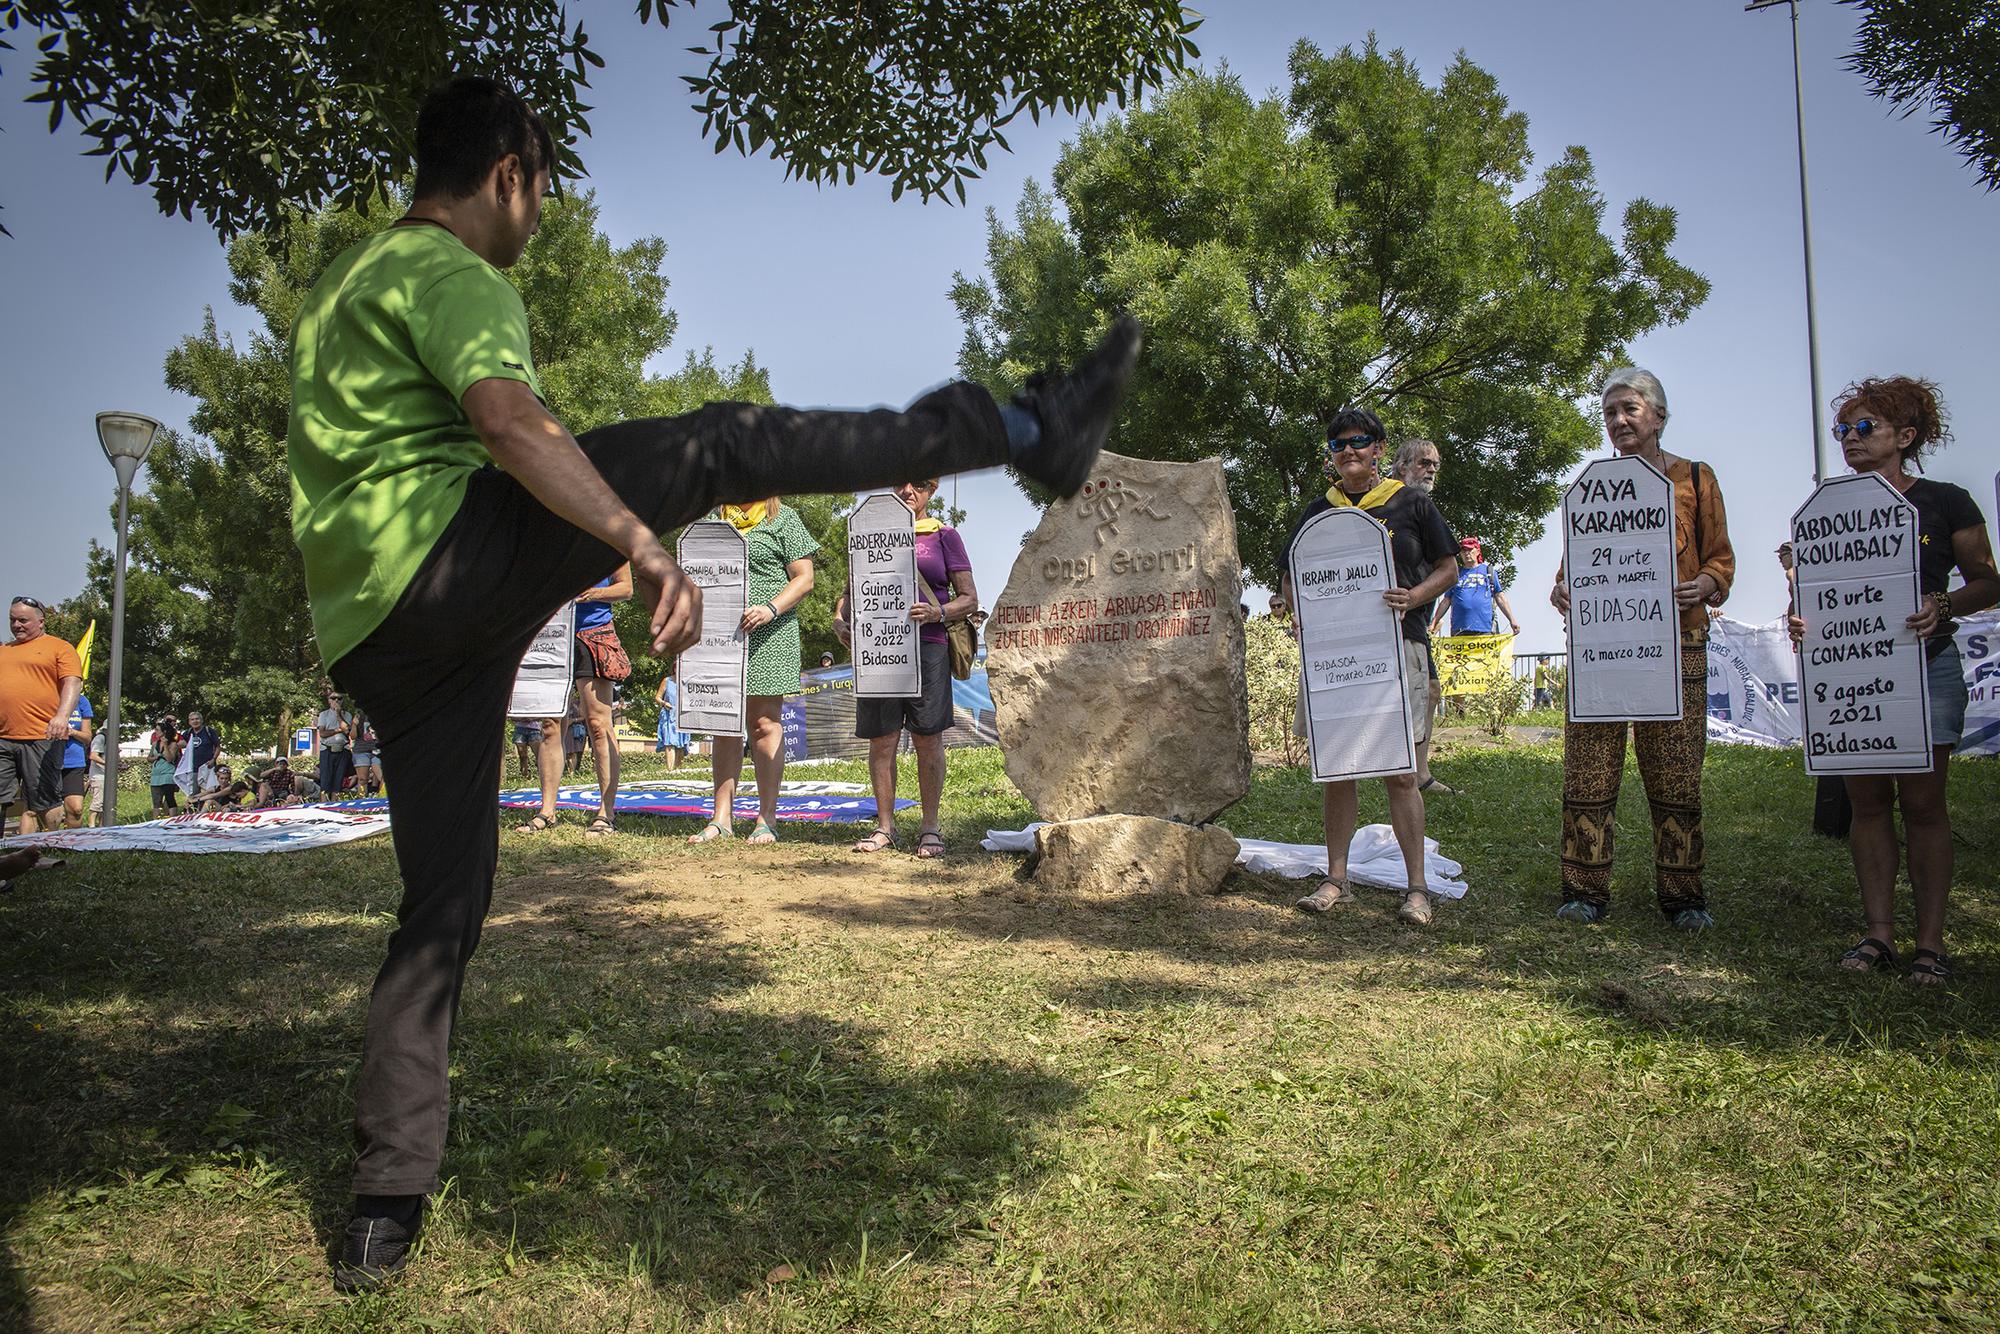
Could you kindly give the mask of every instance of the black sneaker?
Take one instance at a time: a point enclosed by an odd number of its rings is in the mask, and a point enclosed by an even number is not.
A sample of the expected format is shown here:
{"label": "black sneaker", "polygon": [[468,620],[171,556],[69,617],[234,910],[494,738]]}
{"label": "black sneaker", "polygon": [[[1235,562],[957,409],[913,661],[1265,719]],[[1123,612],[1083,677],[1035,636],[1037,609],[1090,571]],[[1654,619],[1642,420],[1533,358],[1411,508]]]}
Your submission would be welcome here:
{"label": "black sneaker", "polygon": [[1064,499],[1075,494],[1089,476],[1126,389],[1142,343],[1142,330],[1136,318],[1122,314],[1110,327],[1096,349],[1065,376],[1033,376],[1015,402],[1038,417],[1041,437],[1014,462],[1020,471]]}
{"label": "black sneaker", "polygon": [[358,1215],[349,1219],[344,1236],[340,1256],[333,1269],[333,1284],[338,1292],[349,1294],[376,1290],[388,1284],[405,1266],[413,1240],[413,1230],[391,1219]]}

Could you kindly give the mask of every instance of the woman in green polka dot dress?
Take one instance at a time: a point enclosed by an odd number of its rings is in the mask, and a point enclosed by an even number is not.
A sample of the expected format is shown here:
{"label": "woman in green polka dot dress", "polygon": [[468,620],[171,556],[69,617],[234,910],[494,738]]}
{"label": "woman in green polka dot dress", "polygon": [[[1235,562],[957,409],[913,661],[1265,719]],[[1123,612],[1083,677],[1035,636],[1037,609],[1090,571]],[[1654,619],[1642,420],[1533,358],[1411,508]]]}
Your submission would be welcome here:
{"label": "woman in green polka dot dress", "polygon": [[[783,733],[781,715],[783,697],[800,689],[801,641],[795,609],[810,593],[815,578],[812,557],[820,548],[795,511],[775,496],[748,506],[725,505],[719,513],[745,537],[748,562],[748,604],[740,625],[750,636],[746,694],[746,719],[758,792],[759,814],[747,842],[763,845],[777,841],[773,823],[783,770]],[[688,842],[704,843],[733,834],[733,803],[743,756],[744,739],[719,735],[713,739],[714,819]]]}

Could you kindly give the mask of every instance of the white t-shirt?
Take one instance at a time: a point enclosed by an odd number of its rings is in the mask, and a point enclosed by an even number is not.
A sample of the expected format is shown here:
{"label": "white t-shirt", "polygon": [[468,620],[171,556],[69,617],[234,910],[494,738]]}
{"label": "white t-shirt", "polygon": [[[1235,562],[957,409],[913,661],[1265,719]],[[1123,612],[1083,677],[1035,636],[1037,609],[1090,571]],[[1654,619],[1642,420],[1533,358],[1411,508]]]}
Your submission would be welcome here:
{"label": "white t-shirt", "polygon": [[330,730],[335,729],[351,722],[350,715],[334,709],[328,709],[321,712],[317,721],[317,726],[321,733],[320,748],[324,751],[342,751],[348,749],[349,737],[337,733],[330,736],[324,734]]}

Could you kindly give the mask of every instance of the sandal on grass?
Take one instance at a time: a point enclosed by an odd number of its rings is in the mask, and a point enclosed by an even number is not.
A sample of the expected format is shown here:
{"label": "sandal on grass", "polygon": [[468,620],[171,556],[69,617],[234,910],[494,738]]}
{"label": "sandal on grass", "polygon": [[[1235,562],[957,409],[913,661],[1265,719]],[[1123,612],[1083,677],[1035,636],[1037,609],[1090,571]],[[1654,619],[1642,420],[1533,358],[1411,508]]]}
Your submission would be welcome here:
{"label": "sandal on grass", "polygon": [[892,833],[878,828],[862,839],[853,844],[850,850],[856,853],[877,853],[897,846],[896,839]]}
{"label": "sandal on grass", "polygon": [[1870,936],[1863,939],[1853,947],[1844,952],[1840,960],[1840,966],[1851,971],[1886,971],[1896,966],[1897,958],[1892,944],[1879,938]]}
{"label": "sandal on grass", "polygon": [[514,832],[524,834],[537,834],[556,828],[557,820],[554,816],[537,813],[530,820],[514,825]]}
{"label": "sandal on grass", "polygon": [[1424,792],[1435,791],[1445,795],[1457,795],[1457,790],[1433,775],[1423,780],[1418,786],[1418,790]]}
{"label": "sandal on grass", "polygon": [[774,828],[769,824],[760,819],[756,823],[745,842],[750,845],[765,845],[777,843],[778,837]]}
{"label": "sandal on grass", "polygon": [[1925,948],[1914,949],[1908,980],[1911,984],[1921,986],[1941,986],[1952,978],[1951,958],[1943,953]]}
{"label": "sandal on grass", "polygon": [[1356,896],[1345,881],[1328,878],[1312,893],[1297,900],[1294,906],[1303,912],[1324,912],[1337,905],[1355,902]]}
{"label": "sandal on grass", "polygon": [[586,837],[601,837],[615,832],[615,826],[612,820],[600,815],[591,820],[585,831]]}
{"label": "sandal on grass", "polygon": [[729,836],[730,831],[724,829],[718,824],[712,821],[707,824],[696,834],[688,837],[686,841],[691,845],[697,845],[709,843]]}
{"label": "sandal on grass", "polygon": [[913,854],[919,859],[936,859],[944,857],[947,851],[945,843],[940,833],[932,829],[920,832]]}

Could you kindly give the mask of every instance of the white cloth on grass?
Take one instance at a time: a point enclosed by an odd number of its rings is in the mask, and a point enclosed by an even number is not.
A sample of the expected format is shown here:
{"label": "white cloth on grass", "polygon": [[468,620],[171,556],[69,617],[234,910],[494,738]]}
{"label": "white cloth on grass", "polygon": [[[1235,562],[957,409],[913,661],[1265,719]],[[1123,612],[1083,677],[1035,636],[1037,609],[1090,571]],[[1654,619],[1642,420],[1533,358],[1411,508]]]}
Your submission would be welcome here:
{"label": "white cloth on grass", "polygon": [[[1358,828],[1350,842],[1348,868],[1349,882],[1394,890],[1407,889],[1406,868],[1391,826],[1377,823]],[[1302,878],[1326,875],[1328,863],[1325,846],[1290,844],[1239,837],[1238,865],[1253,873]],[[1436,840],[1425,838],[1427,889],[1440,897],[1460,899],[1468,892],[1461,864],[1441,855]],[[1034,832],[1043,822],[1032,823],[1023,831],[989,830],[980,847],[990,852],[1032,853],[1034,846]]]}

